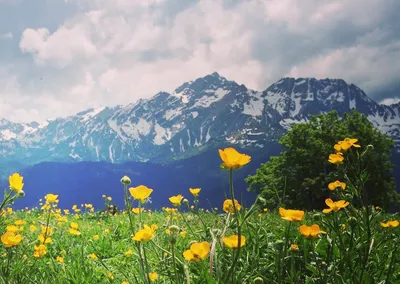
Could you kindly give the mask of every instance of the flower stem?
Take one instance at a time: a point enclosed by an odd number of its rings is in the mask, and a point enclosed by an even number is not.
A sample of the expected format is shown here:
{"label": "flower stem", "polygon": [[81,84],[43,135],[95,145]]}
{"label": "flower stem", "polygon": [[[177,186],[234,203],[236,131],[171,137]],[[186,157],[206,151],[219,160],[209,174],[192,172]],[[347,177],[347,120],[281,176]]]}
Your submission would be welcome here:
{"label": "flower stem", "polygon": [[176,279],[176,283],[179,284],[179,278],[178,276],[176,263],[175,256],[175,245],[173,242],[171,248],[172,254],[172,258],[174,270],[175,277]]}
{"label": "flower stem", "polygon": [[[229,180],[231,199],[235,215],[234,214],[237,225],[238,246],[235,252],[235,255],[231,266],[226,277],[222,279],[227,280],[234,273],[234,269],[238,260],[240,254],[241,246],[241,225],[239,221],[238,211],[235,204],[235,199],[233,187],[233,171],[231,168],[229,171]],[[228,282],[222,281],[226,284]]]}
{"label": "flower stem", "polygon": [[131,234],[134,234],[134,227],[131,215],[131,206],[129,202],[127,190],[127,184],[124,184],[124,191],[125,203],[125,207],[127,211],[128,216],[130,224]]}

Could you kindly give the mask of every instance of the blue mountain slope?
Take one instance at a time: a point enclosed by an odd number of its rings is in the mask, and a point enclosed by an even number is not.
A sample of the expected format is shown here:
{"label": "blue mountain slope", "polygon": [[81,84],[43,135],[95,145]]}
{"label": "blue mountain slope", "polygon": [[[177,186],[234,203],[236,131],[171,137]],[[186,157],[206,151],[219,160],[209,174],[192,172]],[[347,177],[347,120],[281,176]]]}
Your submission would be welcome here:
{"label": "blue mountain slope", "polygon": [[[60,208],[70,208],[75,204],[92,203],[97,208],[104,208],[102,194],[112,196],[114,205],[123,206],[123,186],[120,182],[121,176],[128,175],[132,181],[131,187],[143,184],[154,189],[151,199],[152,203],[145,205],[149,208],[159,208],[171,205],[168,199],[171,195],[182,194],[191,201],[192,197],[188,190],[191,187],[201,187],[200,201],[201,207],[209,208],[214,207],[221,208],[226,195],[229,194],[228,172],[219,168],[221,161],[216,148],[196,156],[180,161],[165,165],[148,163],[132,162],[120,164],[113,164],[106,162],[87,162],[67,163],[45,162],[21,170],[25,184],[25,197],[17,200],[14,205],[15,208],[20,208],[37,206],[41,197],[48,193],[59,194]],[[250,205],[255,199],[256,194],[247,192],[244,178],[254,173],[261,163],[266,161],[270,155],[279,152],[280,146],[272,145],[266,153],[246,152],[253,157],[251,163],[239,170],[234,172],[234,184],[236,197],[241,203]],[[8,186],[6,181],[2,181],[2,187]]]}

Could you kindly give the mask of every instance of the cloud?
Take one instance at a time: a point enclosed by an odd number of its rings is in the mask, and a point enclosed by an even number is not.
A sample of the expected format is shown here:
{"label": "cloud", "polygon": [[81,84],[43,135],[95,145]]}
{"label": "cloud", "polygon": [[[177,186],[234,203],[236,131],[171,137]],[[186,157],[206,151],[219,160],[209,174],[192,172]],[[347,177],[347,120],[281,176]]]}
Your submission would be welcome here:
{"label": "cloud", "polygon": [[[400,1],[388,0],[383,3],[372,0],[362,0],[326,2],[315,0],[294,1],[284,0],[253,1],[213,0],[188,1],[170,0],[69,0],[58,2],[53,8],[57,21],[50,19],[52,15],[43,16],[42,23],[34,22],[27,24],[19,34],[13,32],[14,37],[20,39],[17,46],[9,46],[8,54],[19,54],[6,63],[12,66],[5,75],[15,81],[14,96],[24,98],[17,106],[29,110],[34,106],[38,114],[27,111],[26,118],[41,119],[58,115],[71,115],[85,108],[106,105],[127,104],[143,97],[149,97],[161,90],[171,92],[182,83],[216,71],[230,79],[254,89],[262,90],[282,77],[287,76],[324,78],[329,77],[341,78],[364,89],[368,95],[377,100],[399,96],[400,52],[400,20],[396,13],[400,10]],[[7,93],[0,86],[0,97]],[[0,47],[0,68],[2,63]]]}
{"label": "cloud", "polygon": [[396,97],[392,98],[387,98],[379,102],[381,104],[386,105],[390,105],[395,104],[400,102],[400,98],[399,97]]}
{"label": "cloud", "polygon": [[23,53],[31,53],[38,64],[42,64],[51,63],[58,67],[64,67],[77,61],[83,59],[89,59],[96,55],[96,48],[85,34],[85,27],[82,25],[76,25],[71,28],[61,27],[57,31],[50,35],[49,31],[45,28],[33,29],[27,29],[23,32],[21,41],[20,42],[20,48]]}
{"label": "cloud", "polygon": [[11,39],[13,38],[13,34],[10,32],[6,32],[8,33],[0,34],[0,39]]}

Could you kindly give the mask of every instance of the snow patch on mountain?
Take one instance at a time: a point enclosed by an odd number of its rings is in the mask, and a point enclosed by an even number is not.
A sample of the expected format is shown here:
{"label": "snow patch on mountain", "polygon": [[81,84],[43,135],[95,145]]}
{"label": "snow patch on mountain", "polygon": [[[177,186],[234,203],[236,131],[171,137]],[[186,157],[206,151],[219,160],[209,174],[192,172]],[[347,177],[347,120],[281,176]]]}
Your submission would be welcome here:
{"label": "snow patch on mountain", "polygon": [[244,108],[242,113],[247,115],[254,116],[262,116],[264,108],[264,103],[262,98],[255,96],[251,96],[249,101],[244,104]]}
{"label": "snow patch on mountain", "polygon": [[355,98],[351,98],[349,101],[349,108],[352,109],[356,109],[356,102]]}
{"label": "snow patch on mountain", "polygon": [[120,127],[116,121],[117,120],[111,119],[110,118],[107,122],[108,126],[123,140],[121,141],[126,141],[127,138],[123,134],[120,128]]}
{"label": "snow patch on mountain", "polygon": [[21,135],[25,134],[29,134],[33,133],[38,130],[38,128],[34,128],[30,126],[26,125],[24,125],[24,129],[19,133],[20,135],[23,134]]}
{"label": "snow patch on mountain", "polygon": [[301,101],[301,93],[295,93],[291,95],[292,101],[293,103],[294,101],[294,110],[291,111],[291,116],[294,117],[298,115],[300,111],[302,106]]}
{"label": "snow patch on mountain", "polygon": [[268,103],[281,115],[283,115],[285,111],[285,107],[286,105],[284,101],[281,93],[276,93],[268,90],[266,98]]}
{"label": "snow patch on mountain", "polygon": [[131,123],[127,122],[122,125],[121,130],[130,138],[134,138],[132,139],[137,140],[141,139],[141,136],[147,136],[150,132],[152,127],[152,123],[147,121],[140,117],[137,123]]}
{"label": "snow patch on mountain", "polygon": [[7,129],[0,131],[1,137],[2,139],[7,140],[15,139],[17,136],[17,134],[13,132],[8,129]]}
{"label": "snow patch on mountain", "polygon": [[284,129],[289,130],[292,126],[294,124],[303,123],[307,122],[307,120],[303,118],[302,119],[298,119],[286,118],[287,119],[282,119],[279,123]]}
{"label": "snow patch on mountain", "polygon": [[223,98],[226,94],[230,93],[230,90],[225,90],[221,88],[216,89],[218,90],[207,90],[204,92],[208,94],[209,95],[204,95],[198,100],[196,102],[192,107],[199,107],[206,108],[210,106],[212,104],[218,101]]}
{"label": "snow patch on mountain", "polygon": [[164,144],[171,139],[171,131],[170,129],[166,129],[162,127],[158,124],[156,123],[154,126],[155,136],[153,140],[153,143],[156,145],[162,145]]}
{"label": "snow patch on mountain", "polygon": [[307,81],[305,79],[301,79],[300,81],[296,82],[294,82],[296,83],[294,84],[298,86],[303,84]]}
{"label": "snow patch on mountain", "polygon": [[105,107],[100,107],[95,109],[94,109],[91,111],[81,116],[81,120],[82,122],[87,121],[92,118],[94,117],[105,109]]}
{"label": "snow patch on mountain", "polygon": [[170,109],[165,112],[164,117],[167,120],[171,120],[176,117],[182,114],[181,109],[182,108],[177,108],[179,109]]}

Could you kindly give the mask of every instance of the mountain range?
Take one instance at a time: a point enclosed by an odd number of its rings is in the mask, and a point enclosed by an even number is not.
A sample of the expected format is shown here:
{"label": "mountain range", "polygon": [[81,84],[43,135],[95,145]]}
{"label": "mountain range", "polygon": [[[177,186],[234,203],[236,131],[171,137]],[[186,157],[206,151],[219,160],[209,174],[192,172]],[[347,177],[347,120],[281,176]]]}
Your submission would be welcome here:
{"label": "mountain range", "polygon": [[[354,109],[362,113],[381,131],[387,134],[396,141],[396,150],[400,150],[400,103],[391,105],[380,105],[368,97],[360,88],[341,79],[283,78],[262,91],[256,91],[222,77],[217,72],[183,84],[170,93],[161,92],[148,99],[142,99],[124,106],[106,107],[85,110],[72,116],[53,119],[41,124],[36,122],[26,123],[15,123],[0,118],[0,151],[2,158],[0,165],[0,178],[5,179],[13,170],[34,171],[40,180],[40,168],[42,164],[54,176],[63,176],[62,171],[54,172],[54,168],[47,166],[61,164],[76,168],[81,163],[97,168],[115,168],[122,175],[124,171],[121,165],[129,163],[145,163],[175,168],[179,164],[186,164],[191,159],[199,159],[213,153],[218,158],[217,149],[230,145],[244,152],[259,156],[258,162],[247,170],[247,174],[253,174],[256,168],[271,155],[279,154],[278,140],[293,124],[308,121],[311,115],[327,112],[334,109],[341,115]],[[203,166],[184,178],[192,178],[193,183],[208,176],[202,174],[208,166],[203,158]]]}

